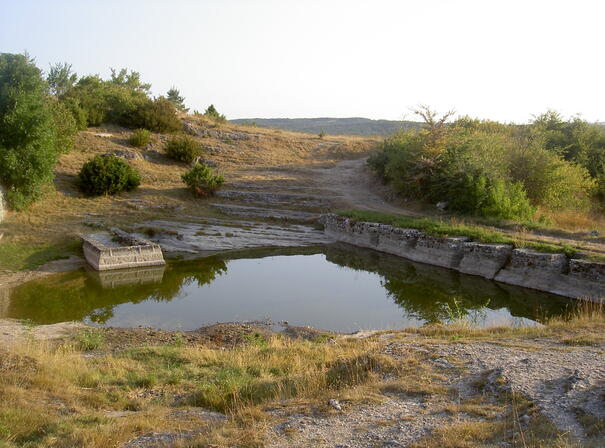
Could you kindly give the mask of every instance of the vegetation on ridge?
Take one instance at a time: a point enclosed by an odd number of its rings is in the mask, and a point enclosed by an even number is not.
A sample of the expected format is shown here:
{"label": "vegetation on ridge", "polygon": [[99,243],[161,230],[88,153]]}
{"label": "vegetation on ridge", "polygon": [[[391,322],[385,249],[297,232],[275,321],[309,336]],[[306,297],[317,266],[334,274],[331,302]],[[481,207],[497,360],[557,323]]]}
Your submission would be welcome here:
{"label": "vegetation on ridge", "polygon": [[538,117],[529,125],[512,125],[463,117],[450,124],[446,122],[454,112],[440,116],[425,107],[417,111],[426,123],[420,131],[399,132],[383,141],[380,150],[367,161],[371,168],[403,197],[427,200],[434,203],[446,201],[450,210],[470,215],[504,219],[535,220],[536,208],[586,210],[596,207],[593,198],[602,198],[605,184],[605,128],[587,123],[577,118],[567,122],[554,112],[548,112]]}

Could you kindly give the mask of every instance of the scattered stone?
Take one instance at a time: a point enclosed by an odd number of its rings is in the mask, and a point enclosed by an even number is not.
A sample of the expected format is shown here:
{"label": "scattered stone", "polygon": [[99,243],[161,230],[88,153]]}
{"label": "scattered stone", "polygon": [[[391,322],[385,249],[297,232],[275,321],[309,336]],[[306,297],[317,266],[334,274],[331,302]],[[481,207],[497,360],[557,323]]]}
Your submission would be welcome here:
{"label": "scattered stone", "polygon": [[102,155],[103,157],[114,156],[128,160],[144,160],[144,159],[140,152],[134,150],[130,150],[124,149],[126,150],[117,150],[110,153],[106,153]]}
{"label": "scattered stone", "polygon": [[438,367],[445,369],[456,369],[457,367],[446,359],[444,358],[438,358],[433,360],[433,363]]}
{"label": "scattered stone", "polygon": [[206,166],[212,167],[216,167],[217,165],[217,163],[211,160],[205,158],[201,156],[197,156],[192,163],[192,165],[194,165],[198,163],[208,165]]}
{"label": "scattered stone", "polygon": [[97,132],[99,133],[93,133],[93,135],[98,137],[107,138],[113,137],[113,134],[109,133],[101,132]]}
{"label": "scattered stone", "polygon": [[441,202],[437,202],[436,207],[438,209],[441,211],[445,211],[448,207],[449,203],[446,201],[439,201]]}
{"label": "scattered stone", "polygon": [[127,206],[133,209],[138,210],[170,210],[179,211],[184,210],[185,207],[181,205],[163,204],[154,204],[150,202],[143,200],[137,199],[133,199],[126,202]]}
{"label": "scattered stone", "polygon": [[600,236],[600,232],[597,230],[591,230],[589,233],[590,236],[596,237]]}
{"label": "scattered stone", "polygon": [[333,408],[339,411],[342,411],[342,407],[338,400],[332,399],[331,399],[328,401],[328,405],[329,405]]}
{"label": "scattered stone", "polygon": [[525,414],[520,418],[520,419],[522,423],[526,425],[530,423],[531,417],[529,415]]}

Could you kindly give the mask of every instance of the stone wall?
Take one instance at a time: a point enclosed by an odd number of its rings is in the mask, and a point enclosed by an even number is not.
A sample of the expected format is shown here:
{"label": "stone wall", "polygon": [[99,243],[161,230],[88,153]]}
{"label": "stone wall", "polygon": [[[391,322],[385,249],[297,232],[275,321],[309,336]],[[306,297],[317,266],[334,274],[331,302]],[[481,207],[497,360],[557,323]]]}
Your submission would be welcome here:
{"label": "stone wall", "polygon": [[144,240],[144,244],[130,246],[116,247],[109,247],[93,237],[87,236],[82,236],[84,256],[89,264],[95,269],[99,271],[148,266],[156,266],[165,264],[162,251],[159,245]]}
{"label": "stone wall", "polygon": [[605,264],[581,260],[569,259],[563,254],[552,254],[533,251],[526,249],[513,249],[511,245],[499,244],[488,244],[473,242],[464,237],[436,237],[428,235],[416,229],[404,229],[388,225],[358,221],[332,214],[321,216],[321,221],[327,235],[335,240],[392,254],[414,261],[453,269],[466,274],[476,275],[501,282],[553,293],[568,297],[599,301],[605,299]]}

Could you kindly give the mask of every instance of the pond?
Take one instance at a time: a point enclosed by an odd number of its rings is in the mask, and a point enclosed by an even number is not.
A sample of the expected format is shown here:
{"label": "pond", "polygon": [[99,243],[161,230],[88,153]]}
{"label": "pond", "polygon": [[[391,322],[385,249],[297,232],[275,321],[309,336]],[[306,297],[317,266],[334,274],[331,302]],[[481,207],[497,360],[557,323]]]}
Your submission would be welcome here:
{"label": "pond", "polygon": [[262,250],[226,254],[189,261],[173,261],[162,267],[99,273],[84,269],[48,277],[20,285],[0,299],[0,317],[27,319],[39,325],[67,321],[81,321],[95,325],[121,327],[150,327],[175,330],[190,330],[219,322],[252,321],[267,320],[340,332],[351,332],[367,329],[393,329],[420,326],[428,322],[448,321],[462,316],[479,326],[506,325],[531,325],[567,311],[573,302],[557,296],[506,285],[436,267],[411,262],[389,255],[342,245],[331,245],[318,248]]}

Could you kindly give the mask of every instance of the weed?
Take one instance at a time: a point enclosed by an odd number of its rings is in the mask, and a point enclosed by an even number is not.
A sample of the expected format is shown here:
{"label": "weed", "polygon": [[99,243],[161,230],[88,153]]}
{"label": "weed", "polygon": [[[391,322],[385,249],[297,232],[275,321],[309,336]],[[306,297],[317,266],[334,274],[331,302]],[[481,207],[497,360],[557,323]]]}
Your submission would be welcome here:
{"label": "weed", "polygon": [[101,348],[105,342],[105,338],[103,330],[94,328],[90,328],[81,331],[76,334],[75,338],[77,345],[80,350],[87,351],[95,350]]}

